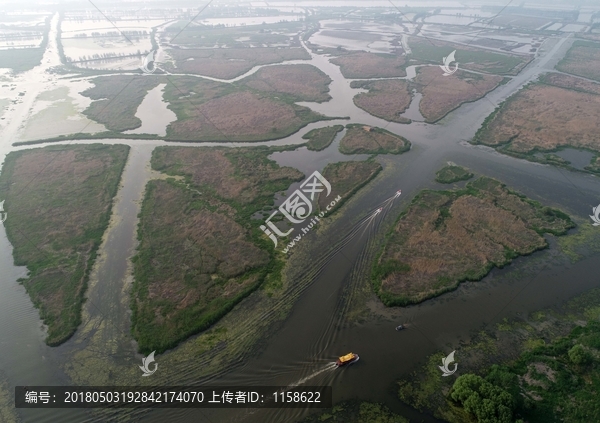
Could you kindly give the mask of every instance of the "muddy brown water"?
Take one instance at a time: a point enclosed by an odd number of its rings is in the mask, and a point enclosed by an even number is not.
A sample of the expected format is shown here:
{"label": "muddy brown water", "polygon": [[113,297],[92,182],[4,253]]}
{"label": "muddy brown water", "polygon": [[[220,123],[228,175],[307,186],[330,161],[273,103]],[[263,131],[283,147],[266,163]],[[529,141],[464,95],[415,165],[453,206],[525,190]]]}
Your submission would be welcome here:
{"label": "muddy brown water", "polygon": [[[598,178],[503,156],[488,148],[468,145],[462,141],[470,138],[497,103],[558,60],[569,45],[561,40],[510,82],[477,102],[464,105],[435,126],[417,122],[410,125],[390,124],[367,114],[348,101],[355,92],[336,67],[317,55],[312,62],[332,77],[332,102],[306,105],[332,116],[349,116],[351,120],[313,123],[299,133],[268,145],[300,144],[302,134],[315,127],[352,122],[383,126],[412,140],[412,151],[403,155],[378,157],[385,170],[322,228],[302,239],[302,247],[293,258],[299,269],[335,248],[322,269],[305,289],[283,323],[263,340],[247,359],[213,378],[194,377],[194,363],[199,357],[189,357],[189,372],[169,379],[224,385],[290,385],[303,381],[308,385],[332,385],[335,402],[353,398],[382,402],[413,421],[433,422],[437,420],[402,405],[396,398],[395,382],[420,366],[428,355],[439,350],[448,352],[486,324],[555,305],[600,284],[596,274],[600,264],[600,256],[593,256],[572,265],[555,259],[555,247],[516,260],[508,267],[493,270],[482,282],[464,284],[455,291],[416,306],[386,310],[371,299],[372,313],[358,324],[347,324],[344,317],[349,311],[347,299],[357,298],[371,259],[381,238],[398,214],[421,188],[445,188],[434,182],[434,173],[448,161],[471,168],[475,173],[494,177],[528,196],[549,205],[558,207],[585,220],[600,198]],[[136,370],[141,358],[128,338],[127,267],[135,248],[135,233],[141,193],[150,174],[147,166],[152,148],[162,142],[135,141],[115,206],[115,220],[109,230],[91,283],[84,315],[84,324],[72,340],[57,348],[46,347],[39,317],[17,279],[25,275],[25,269],[12,266],[11,247],[0,228],[0,376],[11,388],[16,385],[73,384],[64,369],[77,352],[98,348],[87,339],[90,328],[105,326],[102,341],[115,364],[126,365]],[[155,410],[138,416],[142,421],[259,422],[289,422],[304,417],[306,410],[184,410]],[[102,418],[79,410],[19,411],[24,422],[79,422],[86,418],[102,422]],[[337,154],[328,148],[313,158],[302,149],[273,157],[283,163],[307,170],[323,166]],[[337,356],[351,351],[360,354],[360,361],[346,369],[329,369]],[[383,213],[369,220],[368,216],[400,188],[403,196],[385,206]],[[399,323],[408,323],[409,329],[399,333],[393,329]],[[134,144],[131,140],[111,140],[106,142]],[[342,248],[333,247],[344,240],[348,241]],[[108,354],[101,347],[97,354]]]}

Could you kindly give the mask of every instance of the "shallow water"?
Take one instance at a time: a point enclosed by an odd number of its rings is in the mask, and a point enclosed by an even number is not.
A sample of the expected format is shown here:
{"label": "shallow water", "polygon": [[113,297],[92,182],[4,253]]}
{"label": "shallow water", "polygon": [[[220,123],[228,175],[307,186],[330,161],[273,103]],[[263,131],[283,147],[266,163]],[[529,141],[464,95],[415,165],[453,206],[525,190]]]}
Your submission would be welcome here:
{"label": "shallow water", "polygon": [[167,108],[168,104],[163,99],[165,84],[160,84],[148,92],[138,107],[135,116],[142,121],[142,125],[138,128],[123,132],[127,134],[155,134],[159,136],[166,136],[168,125],[177,119],[175,113]]}

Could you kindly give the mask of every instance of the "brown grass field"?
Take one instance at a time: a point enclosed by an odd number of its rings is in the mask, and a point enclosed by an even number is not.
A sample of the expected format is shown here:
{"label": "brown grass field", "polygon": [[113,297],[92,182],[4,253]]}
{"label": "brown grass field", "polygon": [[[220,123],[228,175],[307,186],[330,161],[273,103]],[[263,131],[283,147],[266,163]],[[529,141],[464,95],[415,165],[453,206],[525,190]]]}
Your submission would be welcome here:
{"label": "brown grass field", "polygon": [[468,184],[466,189],[459,191],[422,191],[413,201],[406,212],[398,221],[373,271],[374,284],[385,305],[405,305],[419,302],[456,288],[461,281],[482,279],[493,267],[502,267],[519,255],[526,255],[548,246],[541,233],[565,234],[567,229],[574,226],[569,217],[560,211],[542,206],[510,191],[498,181],[485,177]]}
{"label": "brown grass field", "polygon": [[589,42],[585,41],[575,41],[563,59],[557,64],[556,69],[568,73],[584,77],[595,80],[600,81],[600,43]]}
{"label": "brown grass field", "polygon": [[541,82],[559,87],[600,95],[600,83],[596,83],[580,78],[558,73],[547,73],[540,78]]}
{"label": "brown grass field", "polygon": [[382,167],[380,164],[372,160],[366,161],[355,161],[332,163],[328,164],[324,169],[322,174],[330,183],[332,187],[332,191],[329,196],[319,195],[318,200],[318,205],[320,210],[324,210],[332,198],[336,198],[339,194],[343,199],[337,203],[335,208],[339,208],[344,201],[350,197],[359,189],[375,177],[381,171]]}
{"label": "brown grass field", "polygon": [[308,53],[302,48],[260,48],[229,48],[207,49],[169,49],[168,52],[175,62],[175,65],[165,64],[165,69],[173,73],[197,74],[222,79],[231,79],[241,75],[258,65],[277,63],[289,60],[310,59]]}
{"label": "brown grass field", "polygon": [[476,142],[491,146],[498,146],[508,143],[504,148],[508,151],[519,153],[529,153],[536,149],[547,151],[566,146],[584,148],[600,152],[600,122],[597,118],[600,114],[600,95],[577,91],[544,84],[535,84],[519,91],[505,102],[495,114],[491,115],[475,137]]}
{"label": "brown grass field", "polygon": [[153,168],[169,174],[182,175],[188,176],[193,185],[209,190],[222,199],[235,201],[244,204],[253,202],[263,194],[264,188],[262,184],[285,181],[292,182],[302,177],[302,173],[292,167],[280,167],[270,160],[259,160],[260,156],[256,157],[250,150],[242,149],[200,149],[192,147],[182,148],[163,148],[155,150],[152,159]]}
{"label": "brown grass field", "polygon": [[81,310],[90,271],[95,261],[96,252],[109,221],[113,202],[129,150],[126,145],[90,145],[58,146],[13,152],[7,156],[0,178],[0,197],[6,201],[4,206],[9,215],[4,224],[13,247],[15,265],[26,265],[30,273],[22,282],[48,329],[46,341],[49,345],[57,345],[65,341],[74,333],[81,322]]}
{"label": "brown grass field", "polygon": [[387,54],[378,54],[360,51],[362,52],[354,52],[332,59],[331,63],[338,65],[344,77],[352,79],[369,78],[398,77],[407,75],[404,69],[405,61],[404,57]]}
{"label": "brown grass field", "polygon": [[503,77],[494,75],[483,75],[460,71],[448,76],[442,76],[441,71],[438,67],[423,67],[418,69],[415,81],[417,88],[423,95],[419,107],[421,113],[427,122],[436,122],[465,102],[471,102],[479,99],[494,89],[503,81]]}
{"label": "brown grass field", "polygon": [[331,99],[328,93],[331,80],[327,75],[314,66],[306,64],[298,64],[294,65],[282,65],[263,67],[254,74],[244,79],[243,82],[247,86],[260,91],[287,94],[291,95],[297,101],[325,102]]}
{"label": "brown grass field", "polygon": [[287,189],[290,184],[303,178],[303,174],[296,169],[280,166],[266,157],[275,150],[266,148],[236,149],[217,149],[174,147],[159,147],[153,152],[152,167],[168,175],[182,175],[186,181],[156,180],[149,183],[142,208],[139,233],[140,245],[134,264],[135,279],[132,291],[132,330],[142,352],[163,351],[173,347],[186,338],[210,327],[261,284],[268,277],[276,280],[281,276],[274,269],[278,260],[273,251],[273,245],[258,227],[263,221],[251,218],[254,214],[273,205],[274,193]]}
{"label": "brown grass field", "polygon": [[356,106],[373,115],[389,121],[404,123],[409,123],[410,119],[400,116],[409,107],[412,97],[409,88],[409,84],[403,80],[382,80],[361,84],[361,88],[366,88],[370,92],[357,94],[353,100]]}
{"label": "brown grass field", "polygon": [[409,150],[411,145],[409,141],[402,137],[382,129],[358,124],[351,124],[346,126],[347,130],[340,142],[339,149],[343,154],[400,154]]}
{"label": "brown grass field", "polygon": [[[296,131],[308,123],[320,120],[323,116],[312,112],[307,108],[288,103],[268,96],[246,90],[234,91],[235,87],[210,87],[210,84],[199,83],[194,87],[189,89],[194,92],[188,97],[183,97],[177,88],[169,87],[170,95],[173,99],[170,106],[177,114],[178,120],[170,124],[167,131],[167,140],[211,141],[254,141],[279,138],[286,136]],[[208,87],[207,92],[201,89]]]}

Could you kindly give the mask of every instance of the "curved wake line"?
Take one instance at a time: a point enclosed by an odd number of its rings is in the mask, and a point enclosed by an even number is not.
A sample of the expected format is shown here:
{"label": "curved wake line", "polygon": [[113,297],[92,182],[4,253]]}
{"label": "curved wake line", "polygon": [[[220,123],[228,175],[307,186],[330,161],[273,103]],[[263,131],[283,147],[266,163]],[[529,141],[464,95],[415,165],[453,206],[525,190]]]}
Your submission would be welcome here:
{"label": "curved wake line", "polygon": [[287,386],[287,390],[298,386],[315,377],[320,374],[330,370],[333,370],[337,368],[337,366],[335,362],[330,362],[332,363],[329,363],[323,368],[314,372],[306,377],[302,378],[295,382]]}

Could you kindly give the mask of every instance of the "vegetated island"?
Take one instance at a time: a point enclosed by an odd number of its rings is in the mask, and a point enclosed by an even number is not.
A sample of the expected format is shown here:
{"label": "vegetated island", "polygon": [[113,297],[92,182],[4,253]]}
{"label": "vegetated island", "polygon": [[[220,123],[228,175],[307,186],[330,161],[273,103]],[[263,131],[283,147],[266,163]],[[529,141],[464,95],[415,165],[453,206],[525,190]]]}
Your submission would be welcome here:
{"label": "vegetated island", "polygon": [[353,101],[356,106],[364,110],[371,115],[390,121],[401,123],[411,123],[410,119],[401,116],[408,108],[412,99],[409,82],[402,80],[377,80],[375,81],[351,81],[351,88],[363,88],[369,91],[365,93],[360,93],[353,97]]}
{"label": "vegetated island", "polygon": [[399,396],[402,401],[422,411],[429,410],[438,418],[451,423],[474,422],[519,423],[600,422],[598,399],[600,393],[600,289],[594,289],[569,301],[566,305],[532,313],[520,320],[510,321],[506,319],[495,327],[481,332],[468,342],[456,348],[456,355],[461,358],[458,378],[441,377],[438,367],[444,354],[438,353],[429,357],[423,367],[417,370],[408,378],[399,381]]}
{"label": "vegetated island", "polygon": [[323,150],[329,146],[334,141],[335,137],[338,133],[344,129],[344,125],[335,125],[321,128],[317,128],[310,131],[303,135],[302,139],[307,139],[309,140],[306,144],[308,150],[315,151],[319,151]]}
{"label": "vegetated island", "polygon": [[307,64],[295,64],[293,65],[278,65],[261,68],[255,73],[243,79],[244,85],[262,92],[270,92],[289,95],[293,97],[293,101],[326,102],[330,100],[329,89],[329,84],[332,82],[328,75],[315,66]]}
{"label": "vegetated island", "polygon": [[382,166],[373,159],[363,161],[354,161],[331,163],[324,168],[322,174],[332,186],[332,193],[328,196],[324,196],[325,192],[320,193],[318,199],[318,206],[321,211],[325,210],[332,198],[336,198],[338,195],[342,197],[329,212],[336,210],[355,193],[373,179],[382,170]]}
{"label": "vegetated island", "polygon": [[498,181],[487,177],[482,177],[467,184],[465,189],[450,191],[438,191],[424,190],[417,195],[406,211],[401,214],[372,269],[372,280],[376,292],[385,305],[392,306],[402,306],[423,301],[454,289],[463,281],[477,281],[486,276],[493,267],[503,267],[516,257],[529,254],[549,246],[542,234],[562,235],[575,225],[567,215],[556,209],[546,207],[508,189]]}
{"label": "vegetated island", "polygon": [[533,161],[570,167],[567,162],[552,156],[537,157],[536,152],[551,153],[568,147],[593,151],[597,155],[584,170],[595,172],[600,171],[600,122],[597,118],[600,114],[600,85],[563,74],[548,74],[540,78],[540,82],[530,84],[511,96],[496,109],[491,115],[487,117],[471,142],[494,147],[500,152]]}
{"label": "vegetated island", "polygon": [[338,50],[339,57],[332,59],[331,63],[340,66],[340,70],[345,78],[357,79],[372,78],[401,77],[406,75],[405,66],[406,61],[404,56],[382,53],[373,53],[361,51],[353,52],[346,52],[342,50]]}
{"label": "vegetated island", "polygon": [[14,264],[27,266],[30,274],[21,281],[38,310],[48,332],[46,343],[52,346],[59,345],[73,335],[81,321],[81,309],[88,280],[103,234],[109,223],[113,198],[116,194],[123,169],[128,155],[129,147],[124,145],[93,145],[57,146],[12,152],[7,155],[0,177],[0,197],[5,201],[4,208],[8,214],[5,224],[8,237],[14,248]]}
{"label": "vegetated island", "polygon": [[435,180],[440,183],[449,184],[460,181],[471,179],[475,175],[463,167],[453,164],[449,163],[449,164],[436,172]]}
{"label": "vegetated island", "polygon": [[335,405],[333,408],[309,416],[301,421],[301,423],[317,423],[326,422],[349,423],[409,423],[409,420],[389,410],[389,408],[382,404],[363,401],[349,400]]}
{"label": "vegetated island", "polygon": [[140,352],[165,351],[190,336],[208,328],[227,313],[240,301],[267,280],[275,283],[281,278],[282,258],[276,254],[273,243],[259,227],[265,220],[254,215],[264,210],[271,210],[275,193],[285,190],[293,183],[304,178],[303,174],[294,168],[280,167],[266,157],[278,149],[270,148],[230,148],[218,149],[175,147],[158,147],[152,155],[152,168],[170,175],[184,177],[184,181],[166,180],[153,180],[149,182],[142,207],[139,226],[139,250],[134,260],[134,281],[131,295],[132,319],[132,332],[138,343]]}
{"label": "vegetated island", "polygon": [[339,151],[344,154],[401,154],[410,150],[411,144],[407,139],[383,129],[366,125],[358,124],[350,124],[346,126],[347,130],[340,142]]}
{"label": "vegetated island", "polygon": [[408,108],[412,99],[411,91],[416,91],[422,94],[418,109],[427,123],[435,123],[463,104],[478,100],[497,87],[505,80],[503,76],[478,74],[460,70],[451,75],[440,78],[440,68],[427,66],[419,68],[414,82],[403,80],[362,81],[352,81],[351,87],[368,89],[368,93],[359,93],[354,98],[355,105],[368,113],[386,120],[401,123],[410,123],[411,119],[401,116]]}
{"label": "vegetated island", "polygon": [[436,67],[423,67],[418,69],[415,81],[416,88],[423,96],[419,105],[419,109],[426,122],[433,123],[438,121],[463,104],[478,100],[497,87],[504,81],[504,77],[496,75],[485,75],[459,70],[451,75],[440,77],[440,69]]}

